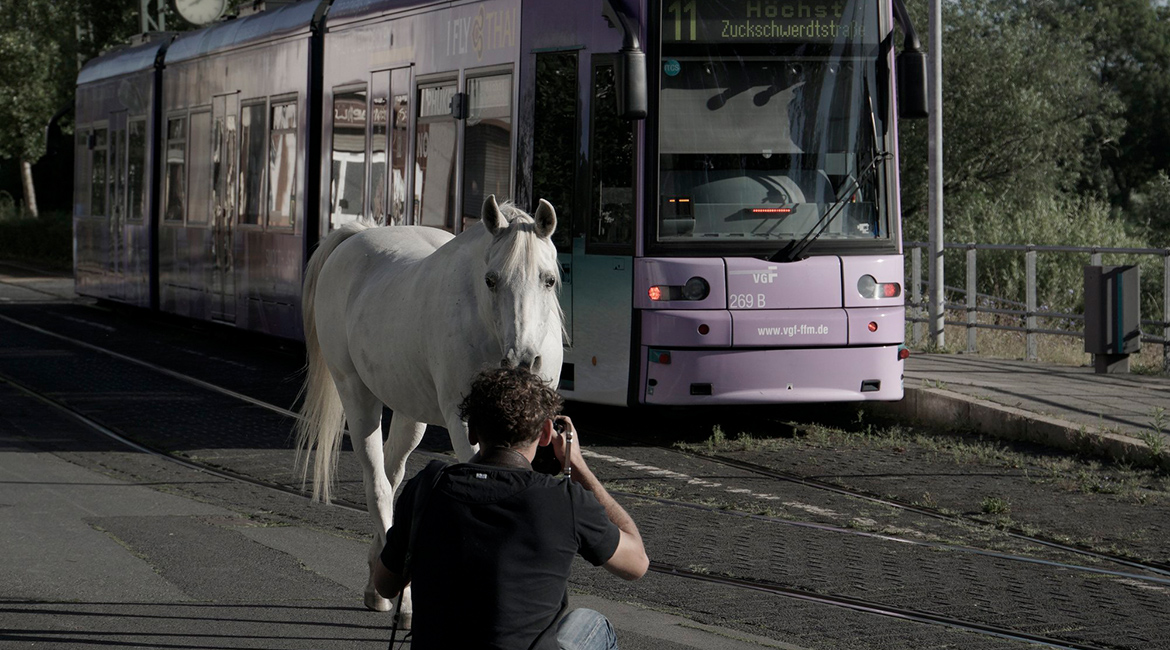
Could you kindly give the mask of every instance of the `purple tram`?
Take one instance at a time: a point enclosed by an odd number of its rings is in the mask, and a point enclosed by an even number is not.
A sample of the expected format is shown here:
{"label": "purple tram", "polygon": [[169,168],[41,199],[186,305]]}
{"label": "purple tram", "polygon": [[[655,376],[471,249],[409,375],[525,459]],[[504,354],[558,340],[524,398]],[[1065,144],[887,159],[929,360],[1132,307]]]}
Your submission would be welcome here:
{"label": "purple tram", "polygon": [[[569,399],[592,403],[681,405],[901,399],[904,326],[896,119],[924,113],[923,60],[901,0],[496,0],[434,3],[415,0],[317,0],[281,6],[110,53],[86,65],[78,79],[78,148],[75,205],[78,293],[293,338],[300,338],[299,299],[302,269],[314,243],[338,225],[364,216],[386,225],[419,224],[458,233],[475,223],[484,197],[493,194],[529,210],[540,197],[556,206],[566,335],[560,390]],[[907,35],[903,53],[894,51],[895,24]]]}

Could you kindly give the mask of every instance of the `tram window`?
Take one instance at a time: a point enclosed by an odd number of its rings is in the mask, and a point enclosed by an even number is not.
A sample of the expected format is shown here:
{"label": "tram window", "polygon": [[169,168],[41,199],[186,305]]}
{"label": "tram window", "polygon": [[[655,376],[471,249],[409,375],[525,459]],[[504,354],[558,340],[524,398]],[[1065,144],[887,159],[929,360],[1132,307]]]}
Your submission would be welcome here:
{"label": "tram window", "polygon": [[295,102],[272,105],[271,113],[270,132],[268,223],[270,227],[291,227],[293,223],[296,197],[297,116]]}
{"label": "tram window", "polygon": [[511,135],[512,75],[507,74],[467,79],[469,110],[464,132],[463,179],[463,216],[462,229],[474,224],[480,217],[483,202],[486,196],[494,194],[499,203],[511,199]]}
{"label": "tram window", "polygon": [[387,157],[389,130],[389,98],[379,96],[372,99],[370,133],[370,191],[371,213],[376,223],[387,224],[387,192],[388,188],[387,173],[388,168]]}
{"label": "tram window", "polygon": [[191,113],[190,118],[189,148],[190,154],[188,187],[189,199],[188,223],[205,224],[209,221],[212,208],[212,173],[214,152],[211,113],[205,110]]}
{"label": "tram window", "polygon": [[108,131],[104,128],[96,128],[94,132],[94,147],[92,153],[91,191],[91,216],[105,216],[107,212],[106,198],[107,194],[107,168],[108,146]]}
{"label": "tram window", "polygon": [[242,106],[241,119],[241,144],[243,148],[241,152],[240,182],[241,190],[240,220],[241,224],[260,225],[263,206],[263,182],[264,178],[266,145],[265,140],[265,121],[266,107],[265,103],[254,103]]}
{"label": "tram window", "polygon": [[88,203],[90,195],[89,155],[90,151],[89,146],[90,133],[89,129],[77,128],[76,133],[76,150],[75,159],[77,163],[76,175],[77,181],[75,196],[74,217],[88,216]]}
{"label": "tram window", "polygon": [[553,52],[537,54],[536,62],[535,115],[533,153],[533,199],[547,199],[557,211],[558,223],[553,239],[559,249],[568,252],[574,232],[573,224],[576,171],[576,143],[578,125],[577,78],[578,56],[576,52]]}
{"label": "tram window", "polygon": [[442,228],[450,232],[454,231],[456,139],[457,134],[456,123],[451,114],[451,101],[456,92],[457,86],[453,81],[419,88],[419,111],[416,136],[414,193],[416,222],[422,225]]}
{"label": "tram window", "polygon": [[399,224],[404,223],[406,218],[407,184],[407,162],[408,134],[410,115],[410,95],[408,91],[410,83],[410,69],[399,69],[392,72],[391,87],[393,92],[392,107],[393,115],[392,120],[390,174],[390,187],[388,223]]}
{"label": "tram window", "polygon": [[186,117],[169,118],[167,128],[165,193],[166,201],[164,215],[166,221],[182,221],[185,215],[186,189]]}
{"label": "tram window", "polygon": [[594,70],[594,92],[592,108],[593,121],[592,128],[591,210],[587,241],[588,246],[627,251],[633,242],[634,230],[633,148],[634,144],[632,124],[618,116],[615,96],[614,65],[597,65]]}
{"label": "tram window", "polygon": [[146,123],[144,119],[137,119],[128,121],[128,218],[137,221],[141,221],[146,213],[146,194],[145,190],[146,164]]}
{"label": "tram window", "polygon": [[389,141],[390,102],[389,98],[390,86],[390,72],[384,71],[373,74],[368,125],[370,161],[369,200],[369,212],[376,224],[383,225],[387,224],[387,198],[388,184],[387,173],[388,165],[387,156]]}
{"label": "tram window", "polygon": [[330,227],[334,228],[354,220],[364,214],[364,205],[366,162],[367,90],[363,89],[345,92],[335,92],[333,103],[331,202],[331,212]]}
{"label": "tram window", "polygon": [[111,135],[111,143],[113,147],[112,165],[110,175],[110,181],[111,187],[110,192],[111,214],[117,219],[123,219],[125,214],[126,166],[126,133],[124,128],[120,129],[115,129]]}

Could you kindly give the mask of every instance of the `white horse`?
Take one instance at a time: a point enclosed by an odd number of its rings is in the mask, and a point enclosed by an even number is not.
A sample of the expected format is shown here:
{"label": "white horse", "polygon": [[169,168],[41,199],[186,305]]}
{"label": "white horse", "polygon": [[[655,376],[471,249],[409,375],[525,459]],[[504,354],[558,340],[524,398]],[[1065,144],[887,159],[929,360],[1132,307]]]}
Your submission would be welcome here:
{"label": "white horse", "polygon": [[[439,229],[417,226],[372,227],[356,223],[343,226],[323,239],[308,263],[303,288],[303,311],[308,368],[297,438],[300,466],[307,475],[306,451],[317,448],[313,465],[313,496],[328,502],[345,423],[362,467],[368,507],[376,533],[369,555],[371,578],[364,595],[367,608],[387,612],[392,603],[376,594],[371,576],[392,521],[394,495],[404,476],[406,459],[419,443],[428,423],[446,426],[458,460],[467,462],[476,451],[456,410],[476,374],[487,366],[527,366],[554,387],[561,369],[563,318],[557,297],[561,275],[551,238],[557,220],[552,205],[541,199],[534,218],[506,202],[501,208],[491,195],[484,202],[481,221],[456,237]],[[387,442],[383,447],[380,424],[383,403],[393,411]],[[403,592],[403,621],[409,623],[410,596]]]}

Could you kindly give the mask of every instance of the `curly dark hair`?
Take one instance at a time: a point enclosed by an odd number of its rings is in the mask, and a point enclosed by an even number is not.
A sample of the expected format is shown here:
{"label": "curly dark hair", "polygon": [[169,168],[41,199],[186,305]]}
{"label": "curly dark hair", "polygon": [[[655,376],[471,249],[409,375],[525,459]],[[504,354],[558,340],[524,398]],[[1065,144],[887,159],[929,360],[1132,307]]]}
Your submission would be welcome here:
{"label": "curly dark hair", "polygon": [[495,368],[483,371],[472,382],[470,392],[459,405],[459,414],[484,445],[503,447],[523,446],[537,439],[544,421],[556,417],[562,407],[563,399],[538,376],[523,368]]}

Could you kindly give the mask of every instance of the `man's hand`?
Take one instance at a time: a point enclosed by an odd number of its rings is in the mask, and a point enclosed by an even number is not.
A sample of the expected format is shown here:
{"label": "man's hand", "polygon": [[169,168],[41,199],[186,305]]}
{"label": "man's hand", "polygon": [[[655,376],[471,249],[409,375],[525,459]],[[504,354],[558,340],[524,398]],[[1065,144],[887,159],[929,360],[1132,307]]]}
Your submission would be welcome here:
{"label": "man's hand", "polygon": [[374,572],[373,579],[375,588],[382,597],[388,599],[392,599],[398,596],[407,584],[403,577],[391,571],[383,564],[381,560],[374,562]]}
{"label": "man's hand", "polygon": [[570,465],[572,469],[571,479],[592,493],[605,510],[607,516],[620,532],[619,544],[614,554],[604,565],[610,572],[626,580],[636,580],[646,573],[649,563],[640,534],[631,517],[607,492],[585,463],[578,434],[568,416],[558,416],[555,422],[560,424],[561,432],[554,432],[552,443],[556,457],[563,467],[564,462],[566,441],[573,440],[569,447]]}
{"label": "man's hand", "polygon": [[569,464],[575,479],[577,474],[589,470],[581,453],[580,437],[569,417],[561,415],[554,419],[554,431],[552,441],[553,451],[561,467],[565,467],[565,450],[568,446],[570,460]]}

